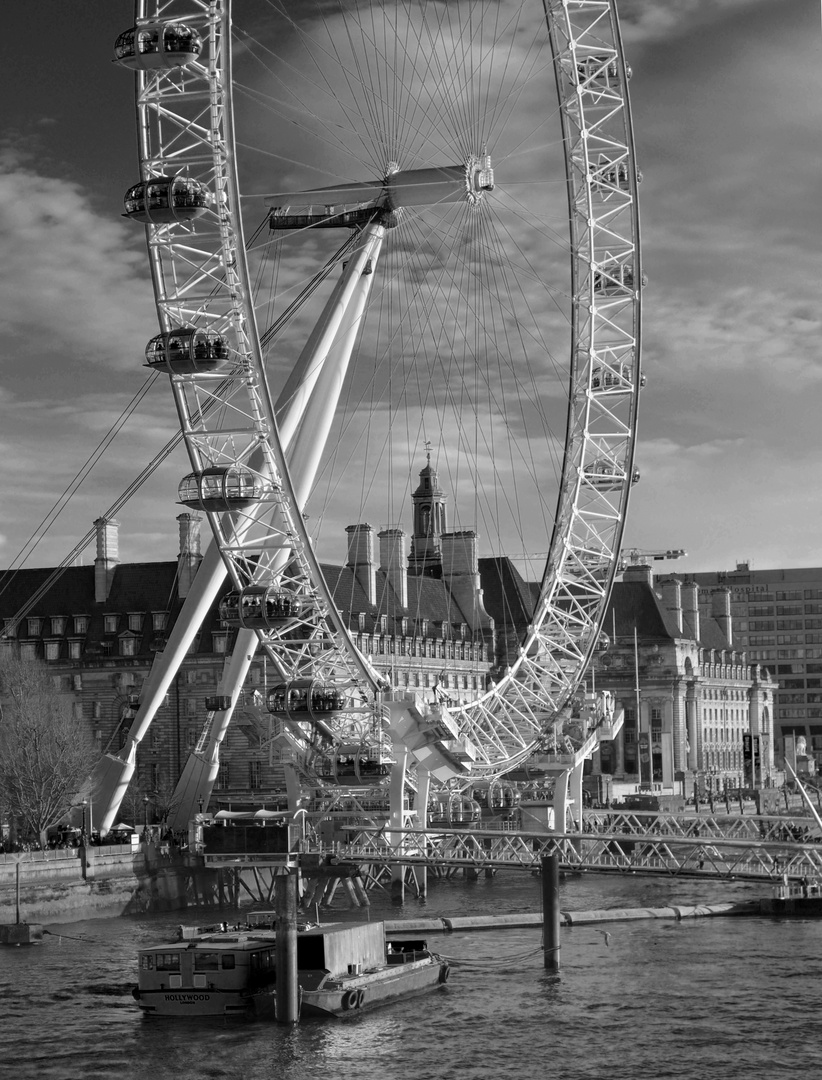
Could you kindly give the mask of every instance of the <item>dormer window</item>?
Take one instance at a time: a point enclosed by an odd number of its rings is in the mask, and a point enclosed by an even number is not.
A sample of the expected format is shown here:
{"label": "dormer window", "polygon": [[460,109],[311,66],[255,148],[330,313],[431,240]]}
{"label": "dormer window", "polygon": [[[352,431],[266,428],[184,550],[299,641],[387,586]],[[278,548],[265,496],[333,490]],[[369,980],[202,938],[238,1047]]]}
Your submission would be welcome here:
{"label": "dormer window", "polygon": [[380,632],[384,634],[387,632],[387,615],[381,615],[379,618],[379,622]]}
{"label": "dormer window", "polygon": [[66,622],[66,618],[61,616],[62,617],[51,617],[51,633],[55,636],[60,636],[65,632]]}
{"label": "dormer window", "polygon": [[168,613],[164,611],[158,611],[156,612],[152,612],[152,619],[153,629],[156,631],[161,631],[165,630],[167,622],[167,617]]}
{"label": "dormer window", "polygon": [[136,653],[137,639],[130,635],[126,635],[120,638],[120,656],[134,656]]}
{"label": "dormer window", "polygon": [[27,618],[27,631],[29,637],[36,637],[40,635],[42,630],[43,618]]}
{"label": "dormer window", "polygon": [[401,632],[402,636],[407,636],[408,630],[408,618],[404,616],[401,620]]}
{"label": "dormer window", "polygon": [[143,621],[143,613],[128,613],[128,627],[131,632],[141,632]]}
{"label": "dormer window", "polygon": [[88,624],[89,620],[87,615],[76,615],[73,617],[74,633],[78,635],[85,635],[88,630]]}
{"label": "dormer window", "polygon": [[104,632],[108,634],[116,633],[119,619],[119,616],[115,614],[113,615],[109,614],[104,616]]}
{"label": "dormer window", "polygon": [[364,631],[366,627],[366,615],[363,611],[357,614],[357,626],[360,631]]}
{"label": "dormer window", "polygon": [[47,661],[55,661],[59,659],[60,651],[60,642],[50,640],[45,642],[44,647],[44,656]]}

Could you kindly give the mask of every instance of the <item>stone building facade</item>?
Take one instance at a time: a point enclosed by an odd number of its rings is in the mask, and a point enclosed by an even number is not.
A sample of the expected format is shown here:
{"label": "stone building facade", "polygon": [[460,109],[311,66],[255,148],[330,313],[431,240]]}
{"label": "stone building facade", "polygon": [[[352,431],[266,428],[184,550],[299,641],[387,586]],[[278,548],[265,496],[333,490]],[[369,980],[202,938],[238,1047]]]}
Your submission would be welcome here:
{"label": "stone building facade", "polygon": [[593,761],[593,773],[607,777],[614,796],[633,792],[640,787],[689,796],[776,782],[773,748],[773,715],[774,683],[766,667],[749,661],[744,651],[735,648],[728,590],[714,590],[710,612],[700,612],[697,586],[669,577],[655,582],[650,567],[641,565],[628,568],[614,588],[605,623],[611,644],[592,664],[589,685],[610,690],[625,709],[625,723],[619,738],[602,746]]}

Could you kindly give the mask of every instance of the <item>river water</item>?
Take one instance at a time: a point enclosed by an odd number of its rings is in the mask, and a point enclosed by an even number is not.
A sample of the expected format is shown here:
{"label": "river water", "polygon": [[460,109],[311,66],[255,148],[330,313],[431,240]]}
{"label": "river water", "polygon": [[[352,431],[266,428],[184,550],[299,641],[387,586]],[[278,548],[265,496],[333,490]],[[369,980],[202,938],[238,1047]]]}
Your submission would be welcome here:
{"label": "river water", "polygon": [[[161,1020],[142,1016],[131,997],[137,947],[165,940],[180,922],[214,921],[214,910],[52,924],[42,946],[0,949],[0,1077],[18,1080],[212,1080],[487,1080],[710,1080],[750,1080],[822,1076],[822,1041],[816,1028],[822,972],[822,921],[712,918],[626,922],[562,929],[560,976],[544,971],[539,928],[430,935],[429,944],[455,961],[447,987],[429,995],[345,1020],[308,1020],[292,1028],[234,1018],[227,1021]],[[560,889],[563,910],[704,903],[751,899],[762,895],[764,886],[588,875],[564,880]],[[524,873],[506,873],[491,880],[434,882],[426,904],[413,899],[400,908],[375,896],[370,912],[372,919],[539,911],[540,880]],[[362,917],[341,907],[341,918]]]}

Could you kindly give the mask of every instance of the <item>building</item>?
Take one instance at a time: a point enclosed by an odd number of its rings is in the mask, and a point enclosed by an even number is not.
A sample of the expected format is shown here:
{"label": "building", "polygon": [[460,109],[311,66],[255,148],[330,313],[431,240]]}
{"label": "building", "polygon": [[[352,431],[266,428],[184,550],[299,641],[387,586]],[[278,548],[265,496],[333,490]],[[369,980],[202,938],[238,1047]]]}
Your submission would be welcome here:
{"label": "building", "polygon": [[620,797],[642,788],[686,795],[706,795],[753,784],[770,785],[776,778],[773,756],[773,682],[767,669],[747,659],[745,652],[735,647],[728,589],[713,589],[710,611],[699,611],[697,586],[668,576],[655,583],[650,566],[638,565],[627,568],[622,581],[615,584],[604,625],[610,639],[609,648],[593,660],[589,677],[597,690],[610,690],[625,710],[624,728],[616,740],[601,746],[593,761],[593,773],[608,778],[611,797]]}
{"label": "building", "polygon": [[[748,563],[740,562],[734,570],[696,573],[688,576],[698,585],[700,610],[705,611],[711,602],[712,591],[719,586],[729,589],[736,647],[746,652],[749,660],[768,667],[777,682],[775,713],[775,748],[780,764],[784,763],[787,746],[789,763],[800,766],[801,771],[812,771],[822,765],[822,567],[808,568],[752,570]],[[811,766],[801,760],[801,745],[804,740]],[[797,744],[800,748],[800,762],[796,760]]]}
{"label": "building", "polygon": [[[200,516],[186,512],[178,516],[180,552],[176,562],[122,563],[119,558],[119,522],[99,519],[95,565],[16,570],[2,574],[0,647],[49,665],[57,688],[87,722],[100,753],[116,753],[126,741],[145,678],[182,611],[184,601],[201,559]],[[348,559],[344,566],[324,564],[322,569],[357,645],[393,684],[459,704],[480,697],[497,662],[493,621],[484,608],[475,533],[445,530],[444,497],[429,459],[413,502],[415,530],[411,538],[413,558],[407,557],[407,535],[398,528],[376,531],[367,523],[348,527]],[[232,650],[236,631],[220,620],[217,600],[210,611],[137,753],[137,770],[123,812],[141,822],[143,813],[162,819],[188,755],[209,729],[209,698],[215,697],[226,657]],[[264,707],[271,678],[262,653],[252,663],[221,752],[221,765],[215,792],[217,801],[262,801],[285,788],[283,767],[276,749],[277,723]]]}

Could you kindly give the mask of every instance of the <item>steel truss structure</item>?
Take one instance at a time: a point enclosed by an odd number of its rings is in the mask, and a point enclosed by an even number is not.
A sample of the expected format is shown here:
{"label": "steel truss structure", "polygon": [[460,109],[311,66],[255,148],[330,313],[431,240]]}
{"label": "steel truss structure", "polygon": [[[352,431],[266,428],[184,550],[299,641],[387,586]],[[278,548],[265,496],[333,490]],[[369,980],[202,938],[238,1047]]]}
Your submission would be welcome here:
{"label": "steel truss structure", "polygon": [[[136,750],[206,612],[228,579],[240,597],[248,590],[284,587],[300,599],[298,616],[273,626],[240,624],[234,651],[226,666],[208,737],[186,767],[176,798],[178,825],[186,821],[215,781],[221,743],[251,657],[264,647],[284,686],[316,684],[339,694],[321,729],[327,739],[368,741],[385,752],[386,733],[435,777],[496,777],[534,754],[576,691],[598,639],[615,572],[632,482],[640,369],[641,266],[635,156],[624,58],[614,0],[548,0],[524,4],[506,24],[496,3],[417,3],[342,2],[336,15],[348,42],[336,56],[321,36],[320,6],[277,0],[271,7],[288,37],[314,67],[310,86],[317,88],[333,63],[340,69],[333,98],[348,90],[346,142],[369,142],[373,156],[354,181],[348,173],[335,185],[268,195],[277,226],[309,241],[305,258],[312,257],[317,224],[350,226],[350,240],[335,264],[341,275],[287,376],[274,388],[256,323],[265,302],[255,291],[246,250],[238,159],[231,0],[137,0],[133,49],[122,61],[135,70],[140,162],[139,211],[126,209],[144,224],[167,370],[193,472],[192,484],[240,479],[248,500],[202,501],[214,538],[167,647],[147,680],[124,752],[106,759],[95,779],[99,826],[110,826],[135,765]],[[324,576],[304,510],[334,428],[342,390],[377,292],[395,287],[397,270],[375,286],[386,252],[397,251],[400,266],[413,263],[415,236],[431,207],[441,214],[438,230],[452,252],[483,252],[483,227],[501,207],[523,206],[506,187],[506,161],[494,162],[495,139],[514,120],[518,106],[551,70],[556,84],[569,213],[567,418],[549,554],[530,626],[509,671],[485,694],[431,718],[404,686],[388,685],[353,641]],[[510,320],[539,344],[539,319],[533,331],[495,293],[506,276],[540,280],[540,255],[520,247],[509,255],[499,248],[489,276],[452,319],[485,350],[492,328]],[[219,369],[173,363],[170,341],[179,332],[202,332],[221,345]],[[463,63],[448,90],[461,117],[461,139],[448,142],[448,108],[426,88],[444,78],[434,67],[447,51],[449,64]],[[327,142],[337,137],[308,101],[304,112]],[[479,254],[461,265],[462,285],[479,276]],[[317,726],[298,716],[291,727],[310,744]],[[278,329],[303,309],[300,296],[280,313]],[[401,58],[386,77],[365,75],[399,54]],[[458,302],[440,284],[434,296],[444,309]],[[400,324],[391,333],[411,340],[423,331]],[[529,35],[525,58],[515,52],[522,33]],[[490,312],[486,323],[471,327],[483,306]],[[537,386],[548,378],[548,368],[530,374]],[[418,242],[428,251],[437,226]]]}

